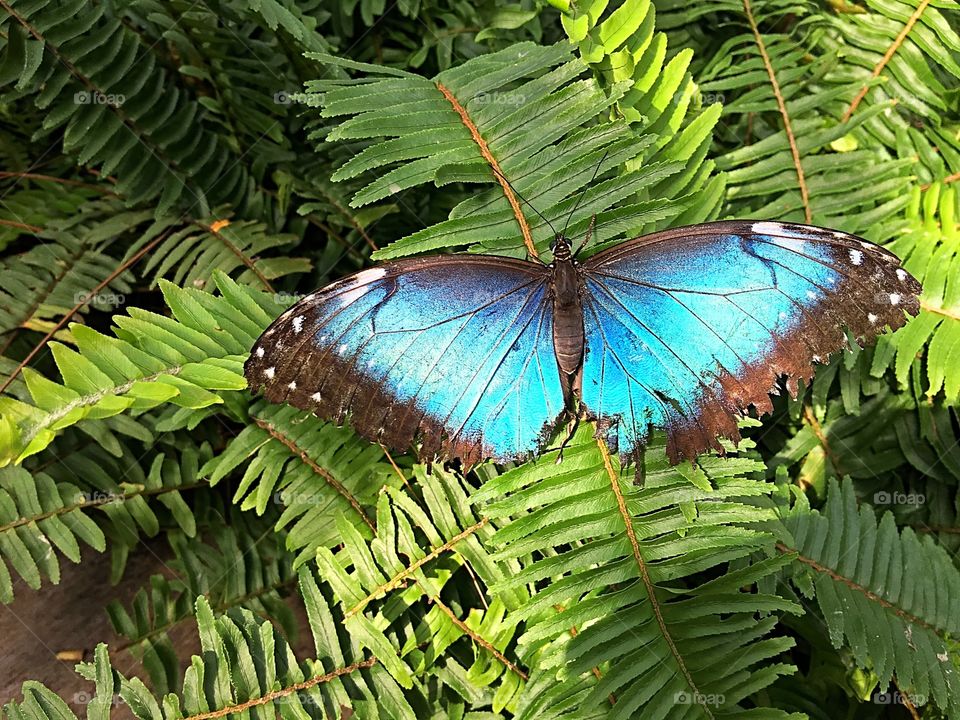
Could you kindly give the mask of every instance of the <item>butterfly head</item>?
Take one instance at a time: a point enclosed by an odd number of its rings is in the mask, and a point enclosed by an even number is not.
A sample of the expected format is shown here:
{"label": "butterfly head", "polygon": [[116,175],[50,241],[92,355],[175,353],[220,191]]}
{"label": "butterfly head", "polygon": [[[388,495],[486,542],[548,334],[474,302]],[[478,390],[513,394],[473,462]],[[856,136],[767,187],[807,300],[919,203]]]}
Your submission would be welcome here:
{"label": "butterfly head", "polygon": [[555,262],[568,262],[572,257],[571,247],[567,239],[561,234],[557,234],[551,244],[550,248]]}

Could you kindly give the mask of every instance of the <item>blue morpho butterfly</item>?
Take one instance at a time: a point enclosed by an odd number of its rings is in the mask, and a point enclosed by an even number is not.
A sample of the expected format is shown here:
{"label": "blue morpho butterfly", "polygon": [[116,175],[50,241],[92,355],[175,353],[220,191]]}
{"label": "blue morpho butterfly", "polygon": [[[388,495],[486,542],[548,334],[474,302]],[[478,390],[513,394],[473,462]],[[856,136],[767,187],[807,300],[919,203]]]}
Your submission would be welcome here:
{"label": "blue morpho butterfly", "polygon": [[443,255],[404,259],[363,270],[312,293],[278,317],[256,343],[244,371],[252,389],[263,387],[268,401],[284,402],[340,422],[348,418],[359,434],[398,450],[419,447],[420,458],[459,458],[468,467],[488,457],[501,461],[523,459],[541,451],[563,417],[596,419],[609,444],[627,459],[641,452],[652,425],[667,429],[669,457],[673,463],[719,445],[718,436],[739,440],[736,416],[753,407],[767,413],[780,376],[787,376],[787,389],[795,394],[798,378],[810,379],[814,364],[847,344],[846,328],[860,343],[918,313],[920,285],[889,251],[854,236],[817,227],[773,222],[729,221],[676,228],[630,240],[578,262],[563,234],[556,236],[551,263],[485,255]]}

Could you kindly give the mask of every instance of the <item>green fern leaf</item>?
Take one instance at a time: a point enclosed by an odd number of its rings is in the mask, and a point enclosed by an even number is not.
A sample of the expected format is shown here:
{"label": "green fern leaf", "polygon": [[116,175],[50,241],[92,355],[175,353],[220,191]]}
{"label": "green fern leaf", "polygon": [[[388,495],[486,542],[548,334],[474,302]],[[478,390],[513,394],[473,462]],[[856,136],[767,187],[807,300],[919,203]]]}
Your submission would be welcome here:
{"label": "green fern leaf", "polygon": [[797,553],[796,573],[802,578],[801,586],[814,592],[834,646],[849,646],[858,664],[875,672],[882,690],[896,674],[897,684],[918,704],[933,702],[949,715],[955,713],[960,702],[960,680],[956,665],[958,658],[953,640],[960,629],[960,610],[956,607],[960,596],[960,575],[949,556],[928,537],[919,539],[909,528],[898,532],[891,515],[886,512],[878,523],[870,506],[859,507],[849,479],[841,486],[831,480],[829,499],[823,512],[812,511],[800,503],[783,521],[792,538],[789,544],[780,544],[782,551]]}

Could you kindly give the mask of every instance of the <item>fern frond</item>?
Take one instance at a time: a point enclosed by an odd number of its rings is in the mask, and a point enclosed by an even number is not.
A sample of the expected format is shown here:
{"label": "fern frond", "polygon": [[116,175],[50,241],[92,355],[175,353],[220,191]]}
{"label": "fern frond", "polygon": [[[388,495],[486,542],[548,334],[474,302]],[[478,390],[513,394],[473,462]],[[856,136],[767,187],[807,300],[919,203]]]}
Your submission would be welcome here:
{"label": "fern frond", "polygon": [[[20,327],[45,332],[52,326],[51,320],[58,319],[80,304],[82,313],[91,309],[110,310],[122,304],[131,287],[132,275],[126,272],[113,278],[118,263],[108,252],[122,235],[149,219],[150,214],[142,211],[124,211],[120,203],[95,201],[78,208],[70,218],[55,221],[37,236],[41,242],[22,253],[0,260],[0,271],[4,280],[0,295],[0,334]],[[98,292],[93,292],[105,280],[110,282]]]}
{"label": "fern frond", "polygon": [[45,113],[41,134],[48,135],[62,128],[64,151],[86,166],[98,168],[100,175],[116,177],[115,191],[131,203],[156,199],[158,217],[173,208],[198,207],[202,213],[225,203],[241,208],[252,193],[252,182],[239,156],[229,152],[217,135],[206,127],[200,105],[175,85],[145,43],[105,5],[76,4],[38,4],[21,0],[3,0],[5,45],[0,61],[0,86],[8,86],[10,98],[30,96],[37,108]]}
{"label": "fern frond", "polygon": [[240,284],[274,292],[272,281],[292,274],[308,272],[311,267],[310,261],[302,257],[291,257],[287,254],[297,239],[295,235],[269,233],[264,223],[231,219],[225,218],[209,218],[196,220],[186,227],[174,230],[167,221],[155,223],[126,253],[130,256],[149,243],[158,235],[165,233],[163,240],[152,249],[141,272],[156,284],[161,277],[179,286],[206,289],[214,287],[213,276],[218,271],[233,278]]}
{"label": "fern frond", "polygon": [[214,278],[222,295],[218,296],[161,282],[161,288],[172,314],[170,318],[136,308],[129,309],[126,316],[115,316],[115,338],[74,323],[70,327],[77,344],[77,351],[55,342],[50,346],[63,379],[59,384],[27,368],[23,375],[36,407],[30,408],[9,398],[0,398],[0,413],[5,416],[5,424],[16,436],[3,450],[5,462],[21,459],[46,447],[61,429],[87,418],[106,418],[125,411],[139,412],[169,402],[185,408],[200,408],[223,402],[217,391],[244,389],[242,363],[254,340],[283,306],[275,299],[239,285],[220,273]]}
{"label": "fern frond", "polygon": [[[771,487],[746,476],[763,468],[759,462],[743,458],[702,458],[699,467],[678,469],[668,466],[662,441],[647,449],[645,487],[633,486],[634,472],[622,469],[586,427],[565,450],[563,464],[554,464],[554,453],[488,481],[474,497],[493,518],[514,518],[489,541],[500,549],[495,558],[518,560],[524,568],[492,588],[497,591],[551,581],[512,615],[526,627],[518,642],[522,659],[530,666],[557,679],[550,688],[533,682],[538,691],[525,697],[516,715],[520,718],[578,716],[613,702],[607,717],[662,717],[679,705],[691,704],[703,718],[744,710],[741,701],[793,668],[771,660],[793,644],[788,638],[767,638],[776,620],[768,613],[799,610],[779,597],[741,591],[777,568],[779,560],[768,561],[706,582],[686,578],[772,547],[772,537],[748,526],[770,517],[770,513],[745,501],[769,492]],[[598,678],[584,687],[592,668]],[[774,717],[773,710],[757,711],[758,716]],[[573,708],[568,701],[574,694],[579,698]]]}
{"label": "fern frond", "polygon": [[194,600],[202,594],[216,612],[221,613],[237,607],[246,608],[257,615],[274,620],[290,643],[296,638],[297,623],[292,609],[279,594],[281,590],[295,588],[297,578],[292,570],[290,554],[284,551],[284,534],[270,532],[270,525],[241,514],[231,514],[229,527],[211,527],[202,537],[190,538],[182,536],[171,542],[176,557],[165,561],[165,568],[175,574],[173,578],[162,575],[151,576],[149,587],[140,589],[133,598],[129,611],[115,600],[106,608],[114,629],[125,641],[115,649],[127,650],[140,660],[150,677],[155,693],[175,692],[181,676],[178,655],[169,634],[178,626],[194,619]]}
{"label": "fern frond", "polygon": [[206,463],[201,471],[214,485],[243,466],[243,476],[236,488],[233,500],[243,509],[254,509],[261,515],[272,504],[282,506],[283,511],[276,528],[287,528],[287,548],[301,552],[298,563],[314,556],[317,547],[333,547],[340,542],[337,519],[348,521],[361,533],[369,537],[374,524],[367,512],[375,506],[377,493],[386,485],[395,485],[405,478],[396,476],[382,449],[361,439],[348,428],[334,425],[289,406],[270,405],[261,401],[250,408],[251,422],[227,446],[223,452]]}
{"label": "fern frond", "polygon": [[39,589],[43,575],[56,585],[60,576],[58,552],[76,564],[80,561],[80,542],[102,553],[109,546],[115,555],[114,573],[120,573],[127,550],[140,542],[141,536],[154,537],[160,530],[159,512],[164,512],[181,532],[188,536],[196,535],[196,517],[182,494],[202,486],[196,475],[199,460],[210,453],[208,448],[180,447],[180,454],[174,458],[156,452],[147,460],[149,469],[144,471],[131,450],[120,446],[113,455],[96,446],[89,446],[80,451],[58,459],[58,463],[28,472],[22,467],[0,468],[0,601],[8,603],[14,599],[8,564],[33,589]]}
{"label": "fern frond", "polygon": [[[328,141],[363,139],[372,143],[337,170],[332,179],[344,180],[377,170],[378,176],[355,195],[351,204],[358,207],[430,181],[439,186],[454,182],[495,183],[497,190],[482,192],[456,205],[447,220],[408,236],[373,254],[377,259],[465,245],[502,254],[539,254],[553,236],[551,225],[562,227],[583,189],[597,171],[601,177],[626,164],[633,169],[591,186],[570,221],[571,237],[584,232],[592,216],[596,214],[598,243],[623,236],[629,229],[680,215],[686,204],[679,196],[686,186],[680,141],[672,147],[677,156],[655,157],[655,136],[639,136],[623,121],[597,122],[630,86],[626,81],[605,91],[593,79],[579,79],[587,69],[566,44],[542,47],[527,43],[473,59],[429,79],[407,73],[390,72],[386,78],[379,67],[350,65],[329,56],[322,59],[364,71],[368,76],[351,84],[316,81],[310,84],[325,118],[349,116],[326,135]],[[541,213],[546,221],[521,208],[520,196]],[[521,132],[534,119],[539,124],[536,135]],[[609,211],[615,203],[630,198],[633,204]],[[710,124],[693,129],[705,138]]]}
{"label": "fern frond", "polygon": [[[871,107],[882,106],[884,110],[863,127],[863,132],[901,157],[914,159],[913,169],[925,183],[944,179],[960,172],[960,143],[956,135],[960,114],[948,99],[960,84],[960,35],[946,13],[928,0],[909,2],[902,0],[867,0],[866,12],[828,16],[831,27],[838,32],[830,34],[830,45],[844,61],[837,69],[836,77],[860,83],[860,88],[848,102],[842,117],[846,119]],[[956,10],[943,4],[943,10]]]}
{"label": "fern frond", "polygon": [[[625,165],[629,171],[645,163],[660,161],[685,163],[684,173],[666,179],[637,199],[696,197],[679,215],[668,219],[671,225],[693,224],[715,218],[719,210],[725,183],[723,176],[715,173],[716,163],[707,156],[714,128],[721,113],[721,105],[700,92],[689,71],[692,55],[687,49],[667,57],[667,35],[655,31],[656,8],[652,2],[624,2],[608,9],[607,3],[570,4],[560,18],[570,41],[577,45],[580,58],[589,65],[603,87],[613,88],[624,82],[628,88],[616,102],[616,111],[641,133],[655,133],[657,139],[651,151]],[[628,235],[639,235],[664,226],[655,219],[629,229]]]}
{"label": "fern frond", "polygon": [[[487,587],[507,578],[506,566],[492,560],[479,538],[490,535],[488,518],[477,519],[468,503],[465,488],[456,476],[435,469],[429,474],[419,465],[414,474],[424,498],[422,506],[401,490],[390,488],[377,501],[377,536],[368,543],[349,520],[341,519],[337,524],[344,547],[335,553],[323,546],[317,549],[317,565],[322,577],[330,584],[343,616],[343,625],[361,647],[369,649],[403,688],[413,687],[419,672],[428,671],[449,643],[466,634],[477,648],[477,654],[489,654],[488,658],[475,661],[485,668],[480,685],[487,686],[499,680],[515,688],[522,671],[500,651],[512,635],[512,630],[492,640],[481,636],[441,600],[441,590],[458,568],[468,563]],[[447,618],[435,614],[413,624],[409,611],[423,601],[432,602]],[[499,597],[509,607],[515,606],[523,591],[510,591]],[[488,628],[496,628],[496,614],[489,616]],[[433,645],[424,653],[417,649],[424,641]],[[481,678],[476,665],[472,671],[475,685]],[[505,691],[504,703],[513,691]],[[504,674],[517,676],[509,679]]]}
{"label": "fern frond", "polygon": [[99,195],[94,189],[81,183],[58,182],[59,178],[42,178],[27,172],[20,173],[0,171],[0,179],[14,179],[14,184],[3,183],[5,192],[3,206],[0,210],[0,250],[4,250],[8,245],[22,235],[34,233],[34,228],[42,230],[54,222],[68,218],[79,212],[81,207]]}
{"label": "fern frond", "polygon": [[926,388],[916,388],[916,394],[931,399],[942,393],[948,403],[955,406],[960,398],[960,374],[954,371],[957,349],[960,345],[960,230],[957,215],[958,188],[935,185],[924,194],[916,187],[911,195],[907,229],[890,247],[904,260],[904,266],[922,282],[921,313],[899,332],[890,336],[878,346],[871,369],[876,375],[892,364],[901,384],[907,384],[918,355],[925,350]]}
{"label": "fern frond", "polygon": [[44,574],[54,585],[60,581],[60,571],[57,553],[51,551],[53,547],[74,563],[80,562],[80,541],[99,551],[105,550],[105,540],[102,530],[81,510],[103,504],[94,499],[86,498],[77,486],[56,483],[43,473],[33,476],[21,468],[2,468],[0,472],[0,573],[0,602],[9,603],[13,601],[13,583],[9,570],[10,566],[33,590],[39,589]]}
{"label": "fern frond", "polygon": [[821,513],[800,502],[784,517],[784,524],[793,538],[777,546],[784,552],[797,553],[794,581],[809,597],[815,595],[834,647],[848,646],[859,666],[873,670],[883,690],[895,675],[897,684],[921,705],[931,700],[949,716],[957,712],[960,695],[955,637],[960,630],[960,574],[948,554],[929,537],[919,538],[909,529],[898,532],[891,515],[885,512],[879,523],[869,505],[858,506],[851,482],[847,479],[842,486],[831,480],[828,503]]}
{"label": "fern frond", "polygon": [[[354,675],[361,688],[364,683],[362,675],[367,672],[379,677],[375,657],[364,658],[324,673],[320,662],[299,664],[284,638],[269,621],[259,622],[251,611],[235,609],[223,616],[216,616],[207,600],[201,596],[195,604],[202,656],[194,656],[185,674],[180,696],[168,694],[161,703],[138,678],[127,678],[111,666],[105,645],[98,646],[94,663],[80,664],[77,672],[98,685],[95,701],[110,702],[116,692],[138,720],[161,717],[194,717],[211,714],[219,716],[241,715],[245,712],[264,713],[286,719],[308,717],[309,711],[327,706],[329,694],[337,691],[322,687],[346,675]],[[29,702],[18,708],[7,705],[7,712],[18,710],[32,717]],[[311,598],[315,613],[322,598],[318,594]],[[335,707],[332,717],[341,717],[341,707]],[[326,641],[335,639],[318,634],[314,637]],[[28,689],[43,692],[37,684]],[[413,718],[412,712],[400,717]]]}
{"label": "fern frond", "polygon": [[829,74],[837,64],[836,53],[822,47],[822,22],[814,3],[771,0],[717,0],[708,6],[713,12],[733,15],[740,31],[725,42],[702,73],[701,90],[724,99],[723,119],[735,129],[729,139],[735,146],[717,159],[718,168],[727,171],[729,215],[812,223],[857,233],[881,241],[890,236],[878,233],[877,226],[894,218],[906,203],[910,160],[895,161],[882,149],[850,141],[858,129],[886,109],[881,105],[841,119],[843,103],[856,92],[858,86],[852,79],[844,83]]}

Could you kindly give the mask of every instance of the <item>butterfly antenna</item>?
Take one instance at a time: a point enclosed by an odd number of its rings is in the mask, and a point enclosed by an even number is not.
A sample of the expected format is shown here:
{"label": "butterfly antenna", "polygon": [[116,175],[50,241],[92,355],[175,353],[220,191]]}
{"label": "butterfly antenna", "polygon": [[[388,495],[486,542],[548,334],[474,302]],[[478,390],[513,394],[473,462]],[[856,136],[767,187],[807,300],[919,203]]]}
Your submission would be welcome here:
{"label": "butterfly antenna", "polygon": [[556,230],[552,224],[534,205],[524,198],[506,177],[496,168],[492,168],[494,173],[508,185],[514,193],[536,213],[552,230],[555,236],[557,236]]}
{"label": "butterfly antenna", "polygon": [[578,208],[585,194],[595,180],[604,161],[609,154],[609,148],[604,154],[598,164],[589,183],[585,187],[570,213],[564,226],[563,233],[564,236],[571,220],[574,214]]}

